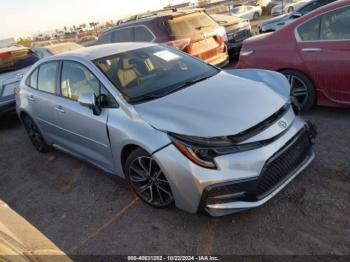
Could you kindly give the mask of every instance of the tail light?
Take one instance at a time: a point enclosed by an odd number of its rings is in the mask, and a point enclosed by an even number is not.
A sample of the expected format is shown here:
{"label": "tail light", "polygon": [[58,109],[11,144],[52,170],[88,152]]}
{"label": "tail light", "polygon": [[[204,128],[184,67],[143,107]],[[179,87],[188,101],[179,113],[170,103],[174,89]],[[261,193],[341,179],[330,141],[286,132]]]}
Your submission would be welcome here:
{"label": "tail light", "polygon": [[224,45],[225,44],[224,37],[220,35],[216,35],[216,40],[218,43],[220,48],[222,48]]}
{"label": "tail light", "polygon": [[191,40],[190,38],[186,38],[184,39],[180,39],[172,41],[167,42],[166,44],[167,46],[181,50],[183,50],[190,44]]}
{"label": "tail light", "polygon": [[1,54],[0,52],[0,57],[6,57],[11,55],[11,53],[9,52],[2,52]]}

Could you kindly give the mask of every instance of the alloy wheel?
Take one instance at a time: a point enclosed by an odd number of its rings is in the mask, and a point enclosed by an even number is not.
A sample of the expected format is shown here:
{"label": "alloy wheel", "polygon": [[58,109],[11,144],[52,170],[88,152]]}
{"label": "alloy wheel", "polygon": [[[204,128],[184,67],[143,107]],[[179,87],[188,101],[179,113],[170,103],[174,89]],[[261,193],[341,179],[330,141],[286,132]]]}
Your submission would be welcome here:
{"label": "alloy wheel", "polygon": [[39,130],[31,118],[27,117],[25,117],[24,120],[24,125],[30,139],[35,148],[40,152],[44,152],[47,151],[45,142],[44,142]]}
{"label": "alloy wheel", "polygon": [[160,167],[158,165],[151,157],[145,156],[140,156],[132,161],[129,167],[129,179],[132,186],[139,197],[146,202],[151,205],[158,207],[165,207],[169,205],[173,202],[173,196],[168,182]]}
{"label": "alloy wheel", "polygon": [[290,84],[291,88],[291,95],[294,99],[294,101],[298,103],[299,108],[304,108],[307,103],[309,98],[309,94],[307,84],[300,78],[298,76],[292,75],[287,74],[286,76]]}

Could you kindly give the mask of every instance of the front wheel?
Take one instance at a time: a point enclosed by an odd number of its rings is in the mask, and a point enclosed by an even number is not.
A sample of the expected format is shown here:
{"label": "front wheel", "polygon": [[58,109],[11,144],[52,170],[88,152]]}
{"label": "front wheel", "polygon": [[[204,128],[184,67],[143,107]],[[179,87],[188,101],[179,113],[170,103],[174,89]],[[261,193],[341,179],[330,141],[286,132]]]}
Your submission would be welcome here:
{"label": "front wheel", "polygon": [[255,12],[257,13],[254,13],[253,18],[253,20],[257,20],[259,17],[259,13]]}
{"label": "front wheel", "polygon": [[289,82],[291,87],[291,96],[295,102],[301,110],[302,111],[306,111],[308,110],[314,105],[316,98],[315,90],[313,85],[311,81],[303,74],[299,72],[292,70],[285,70],[281,72],[281,73],[285,75]]}
{"label": "front wheel", "polygon": [[289,7],[288,9],[288,13],[290,13],[294,11],[294,8],[293,7]]}
{"label": "front wheel", "polygon": [[169,183],[163,172],[155,160],[144,150],[139,148],[132,152],[127,158],[125,166],[125,170],[126,178],[130,185],[133,190],[141,200],[150,205],[154,207],[160,208],[164,208],[168,207],[172,205],[174,200]]}

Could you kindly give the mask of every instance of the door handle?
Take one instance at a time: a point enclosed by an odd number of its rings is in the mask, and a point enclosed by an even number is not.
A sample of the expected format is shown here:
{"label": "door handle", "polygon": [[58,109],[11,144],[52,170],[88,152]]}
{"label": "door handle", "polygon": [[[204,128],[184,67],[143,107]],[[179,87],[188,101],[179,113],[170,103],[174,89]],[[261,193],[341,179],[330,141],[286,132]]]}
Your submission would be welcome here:
{"label": "door handle", "polygon": [[321,48],[304,48],[300,51],[307,52],[320,52],[321,50]]}
{"label": "door handle", "polygon": [[61,113],[65,113],[65,112],[62,106],[58,105],[60,106],[56,106],[55,109],[57,111]]}
{"label": "door handle", "polygon": [[31,102],[35,102],[35,99],[33,95],[31,95],[28,97],[28,101]]}

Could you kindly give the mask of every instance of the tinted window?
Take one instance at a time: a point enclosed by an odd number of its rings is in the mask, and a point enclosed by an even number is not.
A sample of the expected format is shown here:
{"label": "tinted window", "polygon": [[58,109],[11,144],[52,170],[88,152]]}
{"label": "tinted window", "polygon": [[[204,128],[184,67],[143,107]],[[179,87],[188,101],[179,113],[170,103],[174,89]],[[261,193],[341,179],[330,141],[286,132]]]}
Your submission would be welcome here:
{"label": "tinted window", "polygon": [[100,84],[98,79],[84,66],[78,63],[74,62],[64,62],[62,67],[61,86],[61,92],[62,96],[75,100],[77,100],[81,94],[88,93],[93,93],[97,96],[101,95]]}
{"label": "tinted window", "polygon": [[0,74],[6,72],[19,70],[28,66],[32,65],[40,59],[30,50],[28,49],[18,49],[20,50],[7,51],[3,51],[3,53],[0,49]]}
{"label": "tinted window", "polygon": [[322,16],[321,29],[321,39],[324,40],[342,40],[350,39],[350,8],[346,7],[338,10],[327,13]]}
{"label": "tinted window", "polygon": [[179,51],[160,46],[154,46],[143,48],[113,55],[106,58],[102,58],[94,61],[99,68],[124,95],[128,98],[135,98],[153,93],[166,92],[180,86],[189,81],[195,79],[205,76],[210,76],[219,72],[219,70],[209,65]]}
{"label": "tinted window", "polygon": [[58,66],[58,63],[54,62],[50,62],[52,63],[47,63],[40,65],[38,76],[38,89],[47,92],[51,93],[55,93],[56,79],[57,70]]}
{"label": "tinted window", "polygon": [[111,38],[112,34],[113,33],[109,32],[104,34],[99,38],[98,43],[99,44],[106,44],[111,43],[112,39]]}
{"label": "tinted window", "polygon": [[308,4],[300,8],[298,11],[299,12],[303,15],[304,15],[320,7],[329,3],[333,2],[334,0],[326,0],[321,1],[315,1]]}
{"label": "tinted window", "polygon": [[28,85],[34,88],[37,88],[38,86],[38,71],[40,70],[36,69],[30,76],[28,81]]}
{"label": "tinted window", "polygon": [[300,36],[301,40],[306,41],[319,40],[320,24],[320,17],[317,17],[301,25],[297,30]]}
{"label": "tinted window", "polygon": [[154,40],[154,37],[148,29],[144,27],[138,26],[134,28],[135,40],[137,42],[150,42]]}
{"label": "tinted window", "polygon": [[112,36],[112,42],[132,42],[133,40],[133,29],[131,28],[127,28],[125,29],[120,29],[113,31]]}

